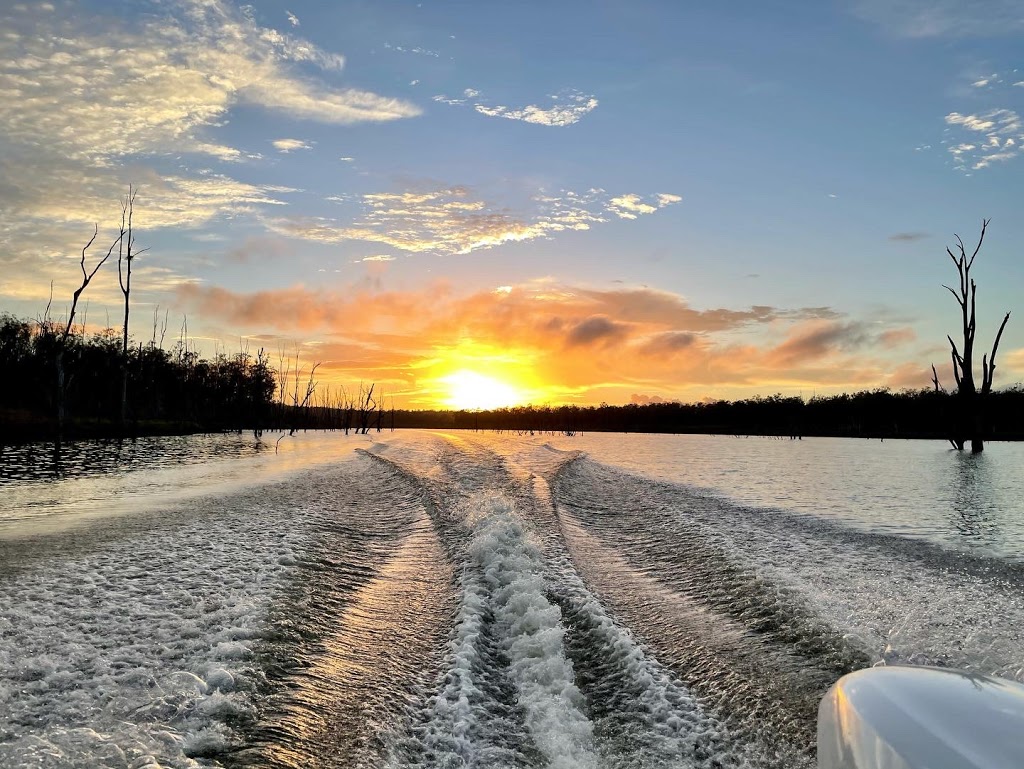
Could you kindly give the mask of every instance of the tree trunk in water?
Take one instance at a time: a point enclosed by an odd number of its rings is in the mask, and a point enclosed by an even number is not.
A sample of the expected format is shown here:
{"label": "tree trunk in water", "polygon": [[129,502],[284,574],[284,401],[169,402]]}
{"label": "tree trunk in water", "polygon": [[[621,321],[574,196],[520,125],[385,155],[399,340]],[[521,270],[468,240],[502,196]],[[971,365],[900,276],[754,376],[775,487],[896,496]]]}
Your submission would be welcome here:
{"label": "tree trunk in water", "polygon": [[986,410],[987,402],[986,396],[982,395],[973,399],[972,427],[971,450],[972,454],[977,454],[983,452],[984,448],[984,437],[987,433],[987,415]]}
{"label": "tree trunk in water", "polygon": [[122,372],[121,393],[121,398],[119,422],[122,433],[123,433],[127,417],[127,386],[128,378],[127,359],[124,360]]}
{"label": "tree trunk in water", "polygon": [[58,431],[59,436],[63,434],[65,418],[65,374],[63,362],[63,350],[58,350],[55,361],[56,365],[56,399]]}
{"label": "tree trunk in water", "polygon": [[[123,435],[124,429],[127,418],[127,391],[129,356],[129,313],[128,294],[126,290],[125,295],[125,304],[122,347],[122,371],[121,394],[119,421],[120,430]],[[129,261],[128,282],[129,288],[131,275]],[[129,249],[129,257],[132,256]]]}

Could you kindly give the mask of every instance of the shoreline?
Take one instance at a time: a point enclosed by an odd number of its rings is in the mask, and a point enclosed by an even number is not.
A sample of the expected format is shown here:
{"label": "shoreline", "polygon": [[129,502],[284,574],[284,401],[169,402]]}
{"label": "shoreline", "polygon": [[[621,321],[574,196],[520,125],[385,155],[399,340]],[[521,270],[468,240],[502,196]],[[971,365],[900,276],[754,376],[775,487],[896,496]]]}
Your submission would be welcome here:
{"label": "shoreline", "polygon": [[[308,426],[256,426],[234,427],[160,421],[133,422],[123,426],[108,420],[70,420],[61,436],[54,420],[28,420],[8,422],[0,419],[0,447],[42,443],[107,440],[255,432],[263,433],[300,432],[344,432],[343,428]],[[396,429],[450,430],[464,432],[483,432],[566,435],[590,433],[668,435],[701,435],[774,438],[785,440],[801,440],[805,438],[842,438],[872,440],[914,440],[948,442],[943,433],[915,431],[864,431],[815,429],[791,432],[753,427],[744,429],[722,426],[695,426],[691,428],[651,429],[567,429],[515,426],[477,426],[460,422],[459,415],[465,419],[475,416],[474,412],[450,412],[451,420],[423,419],[397,420],[394,426],[389,425],[373,432],[389,432]],[[1024,433],[1006,432],[986,436],[986,442],[1024,442]],[[435,417],[438,412],[422,412]]]}

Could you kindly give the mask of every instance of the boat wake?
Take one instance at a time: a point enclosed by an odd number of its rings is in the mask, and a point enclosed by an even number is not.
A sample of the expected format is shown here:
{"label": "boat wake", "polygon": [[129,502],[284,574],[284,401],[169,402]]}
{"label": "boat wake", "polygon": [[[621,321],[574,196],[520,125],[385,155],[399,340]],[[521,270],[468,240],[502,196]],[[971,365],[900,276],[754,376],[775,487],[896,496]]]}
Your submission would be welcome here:
{"label": "boat wake", "polygon": [[80,530],[2,542],[0,647],[0,766],[305,767],[639,769],[813,766],[816,703],[837,677],[861,667],[902,662],[947,665],[1023,679],[1024,573],[1012,563],[945,551],[931,544],[853,531],[836,523],[741,506],[684,486],[652,481],[540,443],[493,436],[419,435],[368,443],[351,461],[256,490],[118,518]]}

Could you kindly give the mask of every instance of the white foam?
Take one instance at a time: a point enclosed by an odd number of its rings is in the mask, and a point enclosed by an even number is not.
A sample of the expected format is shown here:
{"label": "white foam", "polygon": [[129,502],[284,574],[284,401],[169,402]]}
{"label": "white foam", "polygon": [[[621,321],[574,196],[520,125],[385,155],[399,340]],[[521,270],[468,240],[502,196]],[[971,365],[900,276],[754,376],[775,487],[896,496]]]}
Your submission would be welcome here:
{"label": "white foam", "polygon": [[[527,533],[507,498],[491,493],[472,496],[462,509],[472,534],[467,554],[468,561],[462,576],[462,600],[446,659],[447,674],[438,694],[430,700],[424,741],[430,751],[449,750],[469,764],[491,765],[488,751],[498,751],[501,747],[473,741],[482,731],[503,739],[518,727],[489,711],[493,704],[482,689],[486,682],[477,679],[492,662],[482,658],[482,635],[488,631],[494,634],[496,646],[506,655],[508,666],[504,673],[514,686],[518,705],[532,742],[552,769],[597,769],[597,758],[593,745],[593,727],[583,711],[583,698],[575,684],[572,665],[565,655],[564,632],[559,608],[547,601],[543,561],[539,550],[527,541]],[[492,616],[494,625],[485,629],[485,624]]]}
{"label": "white foam", "polygon": [[468,552],[481,571],[495,618],[502,628],[505,647],[510,657],[510,671],[526,714],[526,723],[534,742],[554,769],[581,769],[598,766],[593,744],[593,725],[583,713],[583,697],[574,682],[573,668],[565,653],[563,625],[559,608],[547,601],[543,559],[539,550],[527,541],[525,528],[515,515],[510,501],[502,495],[486,494],[476,498],[471,506],[474,536]]}
{"label": "white foam", "polygon": [[272,599],[294,567],[282,566],[306,549],[310,524],[266,495],[266,501],[236,499],[227,510],[204,502],[204,513],[181,514],[112,536],[101,531],[75,542],[60,537],[36,542],[11,576],[0,580],[0,719],[0,766],[87,767],[195,767],[197,758],[224,750],[237,740],[228,724],[253,716],[254,683],[260,675],[252,650],[268,627],[267,613]]}

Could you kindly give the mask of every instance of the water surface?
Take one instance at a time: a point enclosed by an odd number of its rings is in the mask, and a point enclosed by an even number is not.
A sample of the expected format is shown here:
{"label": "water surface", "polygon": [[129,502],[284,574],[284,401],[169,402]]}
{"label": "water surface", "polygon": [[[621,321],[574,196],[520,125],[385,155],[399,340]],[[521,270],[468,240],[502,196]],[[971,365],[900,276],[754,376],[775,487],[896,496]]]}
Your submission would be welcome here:
{"label": "water surface", "polygon": [[226,767],[789,767],[814,766],[814,709],[828,685],[845,672],[875,664],[939,664],[1024,680],[1024,569],[1021,565],[1021,448],[997,443],[977,458],[928,443],[620,435],[542,436],[400,432],[368,436],[300,435],[256,443],[250,435],[150,440],[134,447],[82,443],[57,474],[31,460],[6,465],[0,491],[0,766]]}

